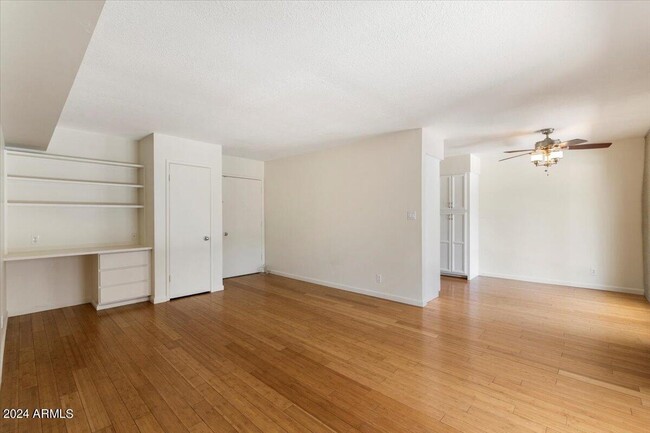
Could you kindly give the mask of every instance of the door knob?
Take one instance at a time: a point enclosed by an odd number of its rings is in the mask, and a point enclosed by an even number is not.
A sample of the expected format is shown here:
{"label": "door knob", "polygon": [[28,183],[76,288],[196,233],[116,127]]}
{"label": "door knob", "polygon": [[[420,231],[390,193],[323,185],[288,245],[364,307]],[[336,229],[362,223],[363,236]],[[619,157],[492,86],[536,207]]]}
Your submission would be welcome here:
{"label": "door knob", "polygon": [[204,241],[209,241],[210,239],[210,237],[208,236],[204,236]]}
{"label": "door knob", "polygon": [[224,236],[228,236],[228,232],[224,232]]}

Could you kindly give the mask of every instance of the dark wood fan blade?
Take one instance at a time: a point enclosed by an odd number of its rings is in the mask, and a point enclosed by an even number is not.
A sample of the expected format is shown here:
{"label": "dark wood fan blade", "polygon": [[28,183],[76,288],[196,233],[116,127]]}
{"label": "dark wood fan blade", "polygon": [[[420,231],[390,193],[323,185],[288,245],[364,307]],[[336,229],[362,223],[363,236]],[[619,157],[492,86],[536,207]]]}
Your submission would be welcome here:
{"label": "dark wood fan blade", "polygon": [[529,152],[527,153],[518,155],[514,156],[513,156],[499,160],[499,162],[515,158],[532,154],[534,152]]}
{"label": "dark wood fan blade", "polygon": [[511,153],[526,152],[530,152],[536,150],[534,149],[524,149],[522,150],[514,150],[504,151],[504,153]]}
{"label": "dark wood fan blade", "polygon": [[558,144],[556,145],[561,146],[567,146],[576,145],[584,143],[587,143],[587,140],[581,139],[573,139],[571,140],[565,141]]}
{"label": "dark wood fan blade", "polygon": [[611,146],[612,143],[588,143],[590,144],[578,145],[572,145],[568,146],[568,149],[572,150],[591,149],[607,148]]}

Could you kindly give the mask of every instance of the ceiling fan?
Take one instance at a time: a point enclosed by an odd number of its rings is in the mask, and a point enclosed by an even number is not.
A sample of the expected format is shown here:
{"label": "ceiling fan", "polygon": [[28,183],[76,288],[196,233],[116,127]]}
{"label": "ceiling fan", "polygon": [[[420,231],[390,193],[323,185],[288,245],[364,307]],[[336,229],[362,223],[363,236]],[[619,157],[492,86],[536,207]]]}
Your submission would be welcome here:
{"label": "ceiling fan", "polygon": [[588,140],[578,139],[574,139],[566,141],[562,141],[548,137],[554,131],[553,127],[535,131],[546,135],[546,138],[535,143],[535,149],[512,150],[503,153],[521,153],[521,154],[499,160],[499,162],[524,156],[531,155],[531,162],[536,166],[540,166],[545,167],[547,172],[549,167],[558,163],[563,156],[564,149],[565,150],[597,149],[610,147],[612,143],[592,143],[584,144]]}

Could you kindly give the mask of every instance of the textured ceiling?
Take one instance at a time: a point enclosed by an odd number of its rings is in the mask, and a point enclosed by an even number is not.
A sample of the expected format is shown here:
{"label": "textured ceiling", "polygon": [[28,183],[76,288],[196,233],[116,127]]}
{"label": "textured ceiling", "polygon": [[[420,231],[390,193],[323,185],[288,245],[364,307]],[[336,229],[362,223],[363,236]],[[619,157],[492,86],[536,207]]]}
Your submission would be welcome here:
{"label": "textured ceiling", "polygon": [[463,153],[530,144],[540,138],[530,132],[545,127],[556,127],[558,138],[580,137],[596,141],[642,136],[650,126],[650,2],[510,2],[494,3],[472,2],[261,2],[165,2],[106,2],[59,124],[69,127],[135,137],[155,132],[222,144],[226,154],[263,159],[271,159],[329,146],[348,138],[410,128],[433,127],[445,138],[448,153]]}

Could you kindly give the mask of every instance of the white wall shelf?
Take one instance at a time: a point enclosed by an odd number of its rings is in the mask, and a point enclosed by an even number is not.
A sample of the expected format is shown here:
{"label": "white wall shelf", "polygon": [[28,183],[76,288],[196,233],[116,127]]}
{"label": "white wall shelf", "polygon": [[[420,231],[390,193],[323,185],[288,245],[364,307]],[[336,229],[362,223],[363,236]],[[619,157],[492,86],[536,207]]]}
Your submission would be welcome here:
{"label": "white wall shelf", "polygon": [[4,261],[11,261],[30,260],[50,258],[102,254],[127,252],[146,251],[151,250],[151,247],[136,245],[126,245],[109,246],[103,246],[79,248],[69,248],[33,251],[17,252],[10,252],[4,255]]}
{"label": "white wall shelf", "polygon": [[120,187],[139,188],[143,188],[145,185],[134,183],[110,182],[73,179],[54,178],[42,177],[22,176],[12,175],[8,175],[6,179],[13,181],[45,182],[48,183],[58,183],[81,184],[86,185],[109,186]]}
{"label": "white wall shelf", "polygon": [[36,158],[56,160],[77,162],[84,163],[105,165],[136,168],[143,168],[144,166],[140,164],[116,161],[90,158],[68,156],[62,155],[44,153],[32,151],[14,150],[7,150],[5,154],[14,156]]}
{"label": "white wall shelf", "polygon": [[88,207],[111,208],[143,208],[144,206],[139,204],[119,203],[100,203],[78,202],[53,202],[31,201],[7,201],[7,206],[24,206],[57,207]]}

